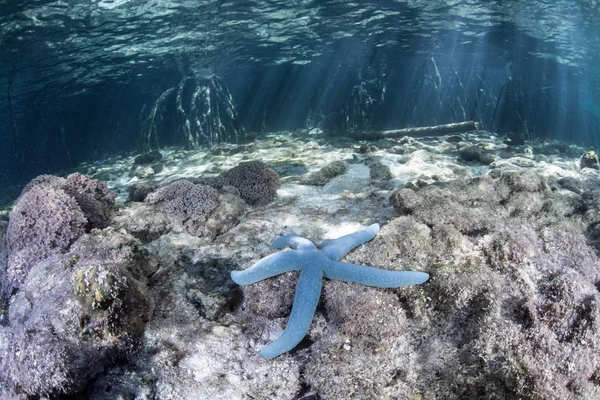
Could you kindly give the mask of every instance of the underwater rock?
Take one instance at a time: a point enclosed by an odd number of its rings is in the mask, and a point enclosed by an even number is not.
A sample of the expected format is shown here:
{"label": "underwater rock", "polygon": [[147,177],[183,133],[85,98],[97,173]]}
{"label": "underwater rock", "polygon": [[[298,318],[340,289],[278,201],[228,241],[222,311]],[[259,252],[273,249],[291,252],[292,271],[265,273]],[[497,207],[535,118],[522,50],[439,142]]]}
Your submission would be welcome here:
{"label": "underwater rock", "polygon": [[138,155],[140,156],[135,157],[134,162],[135,165],[141,165],[152,164],[162,160],[163,156],[159,151],[155,150],[144,154]]}
{"label": "underwater rock", "polygon": [[80,236],[85,232],[86,218],[75,200],[62,189],[43,184],[38,184],[29,188],[18,200],[13,213],[10,219],[6,233],[6,255],[5,270],[2,275],[2,284],[3,292],[8,296],[14,288],[18,288],[25,280],[31,268],[38,262],[46,257],[63,252]]}
{"label": "underwater rock", "polygon": [[58,176],[52,175],[43,174],[36,177],[29,182],[23,189],[20,196],[24,195],[32,189],[40,185],[50,186],[50,187],[62,189],[66,182],[64,178]]}
{"label": "underwater rock", "polygon": [[381,162],[381,160],[373,160],[367,164],[370,168],[370,175],[371,179],[381,181],[393,179],[393,175],[389,167]]}
{"label": "underwater rock", "polygon": [[535,145],[535,151],[537,154],[550,155],[557,155],[567,153],[570,149],[570,145],[566,143],[560,142],[548,142],[550,143],[543,142],[543,143]]}
{"label": "underwater rock", "polygon": [[600,218],[600,190],[593,190],[582,193],[581,198],[581,211],[586,219],[589,221],[594,221]]}
{"label": "underwater rock", "polygon": [[75,199],[79,207],[83,212],[87,221],[86,226],[86,233],[95,228],[104,228],[110,223],[115,202],[116,194],[108,189],[106,182],[78,173],[73,173],[64,178],[52,175],[41,175],[35,178],[26,185],[22,191],[21,196],[26,195],[31,189],[41,185],[61,190]]}
{"label": "underwater rock", "polygon": [[376,148],[373,146],[369,146],[365,144],[363,144],[358,148],[358,152],[361,154],[367,154],[376,151]]}
{"label": "underwater rock", "polygon": [[[294,299],[294,290],[299,274],[295,272],[288,274],[280,275],[270,279],[258,282],[253,285],[242,286],[241,289],[243,291],[245,308],[244,312],[248,318],[262,317],[271,320],[277,318],[283,318],[289,315]],[[260,319],[253,321],[251,326],[262,323]]]}
{"label": "underwater rock", "polygon": [[[553,207],[542,207],[511,214],[504,205],[524,195],[541,204],[550,199],[558,205],[562,195],[541,189],[541,178],[521,177],[527,184],[508,185],[513,182],[487,177],[446,184],[435,183],[421,189],[396,191],[391,200],[403,215],[389,222],[374,240],[346,257],[345,262],[362,263],[399,270],[420,269],[430,272],[432,280],[418,288],[408,288],[389,298],[379,291],[359,288],[353,285],[325,281],[325,311],[329,323],[321,339],[310,346],[310,354],[319,354],[318,360],[310,358],[305,367],[305,380],[323,398],[408,398],[415,393],[438,393],[441,389],[446,396],[476,398],[480,392],[487,396],[533,398],[595,398],[600,390],[590,378],[598,373],[600,358],[595,349],[600,337],[599,309],[600,296],[596,288],[600,275],[597,255],[587,242],[585,224],[571,206],[568,218]],[[464,229],[470,225],[486,227],[480,230]],[[336,375],[336,384],[325,377]]]}
{"label": "underwater rock", "polygon": [[393,146],[390,150],[391,153],[403,155],[411,153],[416,151],[417,149],[416,147],[411,144],[404,144],[400,146]]}
{"label": "underwater rock", "polygon": [[419,205],[420,197],[416,195],[415,191],[414,189],[418,188],[414,184],[413,187],[398,189],[395,190],[390,193],[389,198],[390,202],[395,209],[397,213],[401,215],[410,214],[414,212]]}
{"label": "underwater rock", "polygon": [[494,162],[489,166],[494,169],[490,172],[493,174],[501,174],[503,170],[511,170],[518,169],[535,168],[537,164],[533,160],[523,157],[518,156],[505,159],[501,159]]}
{"label": "underwater rock", "polygon": [[146,198],[152,191],[156,189],[156,187],[147,183],[133,183],[128,189],[128,200],[134,202],[143,202]]}
{"label": "underwater rock", "polygon": [[[146,197],[145,203],[149,205],[158,205],[172,221],[170,225],[178,231],[185,231],[192,235],[200,237],[204,236],[213,238],[227,231],[237,224],[239,217],[245,209],[245,204],[240,197],[228,190],[229,186],[225,186],[220,192],[211,186],[200,184],[195,184],[185,178],[168,184],[157,189]],[[132,229],[136,236],[148,240],[152,240],[169,228],[169,224],[159,218],[150,217],[147,223],[125,222],[125,225]]]}
{"label": "underwater rock", "polygon": [[462,160],[470,162],[471,161],[478,162],[484,165],[488,165],[495,161],[495,157],[491,154],[486,152],[481,146],[476,145],[470,146],[462,147],[459,151],[459,155]]}
{"label": "underwater rock", "polygon": [[82,391],[77,394],[77,397],[89,400],[104,400],[127,399],[150,399],[154,397],[155,393],[153,386],[155,380],[150,371],[138,371],[126,365],[116,365],[91,381],[89,385]]}
{"label": "underwater rock", "polygon": [[[173,173],[190,175],[197,171],[199,158],[217,175],[224,165],[251,157],[262,157],[288,180],[275,206],[257,207],[232,222],[232,229],[215,236],[191,236],[178,221],[165,212],[162,201],[156,204],[128,202],[118,207],[111,227],[136,237],[153,257],[147,264],[155,269],[150,278],[155,310],[136,350],[119,353],[118,363],[98,362],[102,369],[76,397],[95,399],[130,398],[342,398],[346,399],[429,398],[454,398],[591,399],[600,397],[599,312],[600,187],[597,170],[577,168],[582,149],[577,154],[541,156],[536,146],[534,158],[516,157],[524,150],[512,147],[506,151],[498,136],[466,134],[463,141],[503,156],[488,168],[457,161],[457,146],[442,139],[403,139],[413,155],[385,154],[385,144],[379,143],[376,155],[356,156],[357,144],[333,148],[321,142],[286,138],[257,142],[255,154],[224,152],[222,156],[164,151],[167,166],[177,157],[183,169]],[[297,273],[284,274],[241,289],[232,287],[228,272],[245,268],[269,253],[267,245],[280,235],[302,235],[314,238],[334,238],[375,222],[383,224],[378,237],[348,254],[342,261],[398,271],[417,269],[430,273],[431,280],[416,288],[381,290],[340,282],[323,280],[323,294],[308,334],[295,350],[266,363],[256,353],[282,333],[293,301]],[[111,304],[112,271],[106,275],[108,287],[98,283],[100,271],[83,264],[71,285],[89,276],[90,291],[79,285],[71,300],[83,309],[101,312]],[[321,188],[296,184],[307,166],[355,156],[358,163],[348,163],[348,171]],[[205,214],[207,228],[221,224],[216,216],[224,206],[246,208],[239,189],[220,182],[216,208]],[[391,168],[396,179],[379,184],[369,175],[378,159]],[[6,345],[8,312],[3,323],[0,303],[0,346]],[[23,315],[26,303],[21,300],[13,315]],[[113,182],[121,196],[129,183]],[[83,236],[62,253],[50,257],[66,257]],[[192,184],[206,184],[206,179],[188,178]],[[59,358],[57,371],[69,371]],[[389,195],[389,186],[405,183]],[[84,345],[81,357],[89,357]]]}
{"label": "underwater rock", "polygon": [[232,311],[241,303],[242,297],[242,293],[239,287],[232,282],[229,275],[229,271],[236,267],[226,258],[216,258],[209,254],[201,255],[191,263],[182,259],[181,266],[193,279],[193,283],[188,284],[185,290],[185,297],[196,309],[202,318],[212,321],[220,321],[228,313]]}
{"label": "underwater rock", "polygon": [[345,173],[349,169],[344,161],[339,160],[331,163],[323,167],[319,170],[311,173],[307,176],[302,178],[301,183],[307,185],[325,186],[330,180],[337,176]]}
{"label": "underwater rock", "polygon": [[459,155],[463,160],[468,161],[479,161],[480,158],[484,151],[480,146],[474,145],[476,146],[467,146],[460,149],[459,154]]}
{"label": "underwater rock", "polygon": [[[473,182],[474,181],[453,182],[445,185],[435,184],[429,185],[415,191],[408,189],[394,190],[390,195],[390,202],[400,215],[415,215],[429,226],[435,226],[444,224],[453,226],[462,233],[475,235],[483,233],[489,228],[492,218],[487,207],[487,201],[498,198],[501,192],[508,191],[503,188],[497,190],[489,179],[483,179]],[[473,207],[465,208],[460,206],[460,202],[466,197],[471,197],[474,203]],[[446,190],[451,186],[455,190]]]}
{"label": "underwater rock", "polygon": [[208,293],[196,287],[191,287],[186,293],[187,299],[198,308],[201,316],[209,320],[216,321],[224,314],[229,311],[233,310],[234,306],[231,298],[227,294],[216,292],[212,292]]}
{"label": "underwater rock", "polygon": [[[5,234],[8,224],[3,221],[0,224],[0,282],[2,282],[6,273],[6,264],[7,260],[6,253],[6,245]],[[7,321],[8,303],[8,296],[0,283],[0,326],[5,325]],[[0,393],[1,395],[1,388]]]}
{"label": "underwater rock", "polygon": [[115,203],[116,194],[108,189],[106,182],[90,178],[84,175],[77,173],[67,176],[64,188],[65,192],[74,198],[83,212],[87,220],[86,233],[95,228],[103,228],[109,225],[112,217]]}
{"label": "underwater rock", "polygon": [[211,237],[223,234],[236,226],[239,221],[240,216],[243,214],[247,207],[244,201],[235,193],[227,192],[228,185],[221,190],[218,199],[219,205],[208,217],[205,224],[211,233]]}
{"label": "underwater rock", "polygon": [[35,264],[29,272],[19,291],[10,302],[8,326],[0,328],[0,379],[28,394],[42,396],[74,393],[84,387],[88,380],[102,370],[115,359],[133,351],[152,312],[153,304],[146,287],[146,280],[154,264],[123,235],[115,232],[105,231],[82,236],[66,254],[54,254]]}
{"label": "underwater rock", "polygon": [[129,233],[138,239],[143,243],[147,243],[157,239],[161,236],[167,233],[173,229],[173,222],[170,217],[163,212],[157,212],[157,210],[142,203],[132,203],[131,206],[119,212],[115,217],[115,228],[119,229],[124,228]]}
{"label": "underwater rock", "polygon": [[598,156],[595,151],[588,151],[581,156],[580,161],[580,168],[583,168],[600,169],[599,161]]}
{"label": "underwater rock", "polygon": [[546,182],[546,180],[535,172],[530,170],[526,170],[524,171],[505,171],[500,179],[504,183],[505,183],[511,192],[539,192],[548,191],[549,187]]}
{"label": "underwater rock", "polygon": [[134,165],[129,171],[128,175],[130,178],[147,179],[148,179],[154,176],[156,172],[155,171],[153,167],[148,165]]}
{"label": "underwater rock", "polygon": [[584,192],[581,197],[580,207],[579,211],[584,215],[586,222],[588,222],[587,231],[588,236],[596,249],[600,250],[600,190],[595,190],[593,191]]}
{"label": "underwater rock", "polygon": [[277,172],[261,161],[250,161],[241,163],[237,166],[219,175],[219,177],[210,184],[218,188],[225,186],[232,186],[238,189],[240,197],[247,203],[251,205],[262,205],[267,204],[277,197],[277,190],[281,185],[279,176]]}
{"label": "underwater rock", "polygon": [[600,250],[600,221],[597,221],[590,224],[587,229],[587,233],[597,249]]}
{"label": "underwater rock", "polygon": [[164,164],[162,163],[154,163],[156,164],[152,164],[151,167],[153,170],[155,174],[157,174],[164,170]]}
{"label": "underwater rock", "polygon": [[30,268],[37,262],[50,255],[65,252],[78,237],[94,228],[102,228],[107,226],[111,219],[116,195],[107,189],[106,183],[76,173],[69,175],[66,179],[50,175],[41,175],[30,182],[23,190],[21,195],[17,201],[6,232],[6,252],[5,271],[2,277],[2,287],[5,294],[9,295],[13,288],[17,288],[25,279]]}
{"label": "underwater rock", "polygon": [[[231,281],[229,273],[239,265],[239,251],[254,257],[255,251],[249,252],[248,244],[269,235],[268,228],[264,223],[258,223],[251,233],[241,226],[209,243],[186,233],[177,234],[172,232],[149,244],[150,252],[159,255],[160,268],[152,277],[154,295],[157,300],[153,320],[147,327],[144,335],[145,345],[133,369],[145,377],[144,387],[150,387],[157,398],[204,398],[207,394],[216,399],[239,399],[249,395],[256,398],[292,398],[300,390],[298,362],[291,359],[278,360],[271,364],[264,364],[262,359],[256,355],[258,343],[245,334],[249,331],[259,332],[269,324],[240,324],[246,318],[240,310],[242,297],[240,288]],[[261,369],[268,375],[260,375]]]}
{"label": "underwater rock", "polygon": [[579,179],[572,177],[565,177],[558,179],[557,183],[563,188],[571,191],[577,194],[581,194],[583,191],[583,187],[582,183]]}
{"label": "underwater rock", "polygon": [[181,223],[188,222],[194,224],[194,221],[201,218],[215,209],[218,205],[217,201],[218,195],[218,191],[210,186],[193,183],[186,179],[182,179],[168,184],[159,188],[147,196],[145,200],[146,204],[156,204],[161,203],[166,213],[178,219]]}
{"label": "underwater rock", "polygon": [[490,153],[486,152],[485,152],[479,157],[479,161],[484,165],[488,165],[494,162],[497,158],[497,157]]}
{"label": "underwater rock", "polygon": [[[367,347],[376,345],[376,343],[390,336],[401,335],[406,325],[406,314],[394,290],[380,290],[365,286],[338,281],[328,281],[324,289],[324,304],[331,323],[355,346]],[[377,310],[387,310],[390,315],[385,319],[389,322],[381,324],[381,315]]]}

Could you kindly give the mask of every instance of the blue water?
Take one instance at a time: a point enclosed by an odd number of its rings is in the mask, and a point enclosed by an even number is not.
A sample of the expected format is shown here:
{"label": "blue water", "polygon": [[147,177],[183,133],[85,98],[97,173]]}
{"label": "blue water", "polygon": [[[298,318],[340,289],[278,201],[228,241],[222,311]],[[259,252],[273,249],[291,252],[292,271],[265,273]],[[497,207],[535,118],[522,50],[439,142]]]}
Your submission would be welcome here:
{"label": "blue water", "polygon": [[[596,1],[365,1],[357,2],[319,1],[249,1],[237,2],[180,0],[146,4],[132,1],[37,1],[5,1],[0,8],[0,75],[3,87],[0,97],[0,185],[20,184],[40,173],[55,173],[72,168],[84,160],[96,160],[119,153],[144,150],[144,137],[151,135],[153,147],[176,145],[184,147],[208,146],[224,141],[250,141],[259,133],[284,130],[293,131],[320,128],[340,132],[405,128],[474,120],[484,129],[501,134],[516,134],[526,140],[555,139],[596,148],[600,141],[600,87],[599,83],[600,11]],[[219,76],[222,86],[206,84],[210,76]],[[188,85],[179,90],[178,85],[188,77]],[[159,104],[159,97],[172,89]],[[155,118],[148,120],[154,106]]]}

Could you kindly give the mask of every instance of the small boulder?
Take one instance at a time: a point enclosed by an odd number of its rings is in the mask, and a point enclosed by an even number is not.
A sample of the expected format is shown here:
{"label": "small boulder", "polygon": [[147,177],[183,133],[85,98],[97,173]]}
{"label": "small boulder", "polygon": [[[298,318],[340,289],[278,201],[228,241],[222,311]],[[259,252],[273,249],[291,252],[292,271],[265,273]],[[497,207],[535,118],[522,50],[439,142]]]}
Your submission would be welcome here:
{"label": "small boulder", "polygon": [[595,151],[588,151],[581,156],[580,161],[580,168],[589,168],[598,170],[600,168],[598,156]]}
{"label": "small boulder", "polygon": [[139,155],[140,156],[135,157],[134,162],[135,165],[146,165],[155,163],[159,161],[163,158],[162,154],[158,151],[151,151],[151,152]]}
{"label": "small boulder", "polygon": [[343,174],[349,169],[344,161],[339,160],[331,163],[325,166],[319,170],[315,172],[309,174],[301,180],[301,184],[310,185],[323,186],[329,182],[332,178]]}
{"label": "small boulder", "polygon": [[129,197],[128,200],[134,202],[143,202],[146,198],[152,191],[156,189],[155,187],[146,183],[135,183],[129,187],[128,190]]}
{"label": "small boulder", "polygon": [[379,160],[370,165],[370,175],[371,179],[381,181],[393,179],[393,175],[389,167],[383,164]]}
{"label": "small boulder", "polygon": [[464,147],[460,149],[459,154],[460,158],[464,160],[465,161],[479,161],[480,158],[484,151],[480,146],[470,146]]}
{"label": "small boulder", "polygon": [[559,179],[558,179],[557,183],[561,186],[560,187],[571,191],[577,194],[581,194],[583,191],[583,187],[582,182],[578,179],[574,177],[563,177]]}
{"label": "small boulder", "polygon": [[[214,238],[234,227],[238,222],[239,218],[245,209],[244,201],[235,193],[236,189],[230,186],[225,186],[218,190],[211,186],[200,184],[196,184],[189,180],[183,179],[168,184],[157,189],[146,197],[145,203],[151,205],[159,205],[172,222],[172,226],[166,225],[162,222],[158,225],[159,229],[153,229],[154,225],[141,225],[136,236],[152,240],[166,227],[173,228],[177,231],[185,231],[193,236]],[[125,226],[139,225],[132,221]],[[150,220],[157,220],[157,218],[146,219]]]}
{"label": "small boulder", "polygon": [[267,204],[272,201],[277,197],[277,190],[280,186],[280,179],[277,172],[261,161],[257,161],[242,162],[237,166],[221,174],[210,184],[218,188],[225,186],[232,186],[238,189],[240,197],[247,203],[251,205],[262,205]]}
{"label": "small boulder", "polygon": [[459,155],[462,160],[469,162],[477,162],[486,165],[488,165],[495,161],[495,156],[485,151],[482,147],[476,145],[472,146],[462,147],[459,151]]}

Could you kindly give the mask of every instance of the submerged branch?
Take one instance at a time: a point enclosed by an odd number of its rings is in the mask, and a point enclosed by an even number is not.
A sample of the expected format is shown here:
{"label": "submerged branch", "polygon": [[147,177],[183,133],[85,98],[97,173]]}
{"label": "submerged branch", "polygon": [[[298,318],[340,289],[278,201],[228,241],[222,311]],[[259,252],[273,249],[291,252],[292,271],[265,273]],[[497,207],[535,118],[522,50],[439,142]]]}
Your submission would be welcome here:
{"label": "submerged branch", "polygon": [[429,136],[433,136],[470,131],[479,129],[479,123],[474,121],[465,121],[467,122],[453,123],[433,126],[410,128],[382,131],[354,132],[348,132],[332,135],[329,136],[343,136],[350,137],[357,140],[377,140],[387,138],[396,138],[404,136],[418,137]]}

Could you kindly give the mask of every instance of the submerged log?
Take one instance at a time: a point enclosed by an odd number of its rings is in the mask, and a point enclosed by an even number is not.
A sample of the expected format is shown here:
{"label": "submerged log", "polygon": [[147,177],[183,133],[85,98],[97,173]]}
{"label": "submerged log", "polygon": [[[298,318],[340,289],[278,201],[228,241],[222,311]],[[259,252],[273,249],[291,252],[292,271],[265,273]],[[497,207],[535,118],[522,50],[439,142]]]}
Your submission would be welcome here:
{"label": "submerged log", "polygon": [[404,136],[418,137],[443,135],[447,134],[471,131],[479,129],[479,125],[478,122],[472,121],[467,121],[465,122],[455,123],[432,126],[424,127],[408,128],[393,130],[382,131],[352,132],[348,132],[330,135],[333,136],[343,136],[352,138],[358,140],[377,140],[387,138],[396,138]]}

